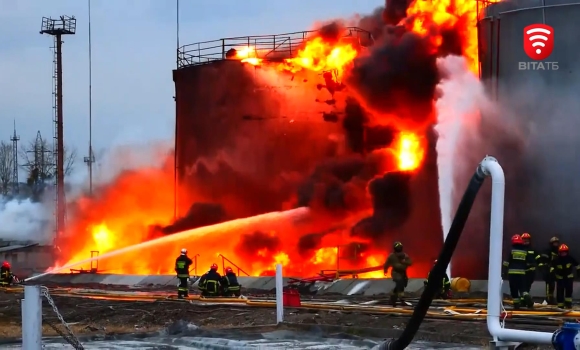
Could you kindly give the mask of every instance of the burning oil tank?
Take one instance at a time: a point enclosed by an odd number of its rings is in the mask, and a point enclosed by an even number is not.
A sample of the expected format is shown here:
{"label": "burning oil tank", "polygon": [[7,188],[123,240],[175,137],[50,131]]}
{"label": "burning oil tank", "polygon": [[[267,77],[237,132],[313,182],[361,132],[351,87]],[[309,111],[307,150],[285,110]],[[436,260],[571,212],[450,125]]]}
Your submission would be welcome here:
{"label": "burning oil tank", "polygon": [[[182,186],[193,188],[197,191],[211,191],[211,186],[202,188],[193,184],[193,173],[197,179],[207,173],[206,182],[212,182],[210,173],[220,172],[220,186],[228,185],[229,190],[221,188],[220,192],[239,192],[241,187],[247,187],[249,201],[246,205],[249,209],[243,215],[253,215],[270,210],[279,210],[279,198],[275,198],[266,190],[240,181],[244,174],[229,172],[228,167],[242,168],[248,177],[262,179],[261,187],[269,187],[281,173],[306,172],[321,159],[331,157],[336,151],[336,141],[326,136],[339,134],[340,125],[332,120],[334,113],[331,94],[320,89],[305,88],[303,82],[274,76],[240,58],[243,54],[251,59],[266,61],[270,64],[282,64],[285,58],[293,57],[306,39],[317,32],[302,32],[274,35],[231,38],[188,45],[179,49],[179,67],[173,73],[176,91],[176,124],[175,139],[177,182]],[[346,35],[349,39],[358,41],[365,32],[356,28],[348,28]],[[204,193],[206,197],[213,197],[218,203],[228,199],[215,193]],[[183,214],[191,204],[178,202],[179,212]],[[326,142],[313,141],[310,137],[327,138]],[[229,159],[222,158],[221,154],[229,154]]]}
{"label": "burning oil tank", "polygon": [[[571,91],[577,91],[580,81],[578,37],[579,24],[574,20],[580,13],[580,3],[572,0],[503,0],[496,3],[480,1],[484,8],[480,11],[478,24],[481,77],[491,98],[497,102],[505,122],[504,127],[498,127],[496,123],[482,118],[480,129],[485,142],[481,152],[496,155],[506,172],[506,190],[504,240],[504,249],[509,248],[509,239],[514,234],[530,232],[535,249],[547,249],[549,237],[557,236],[570,245],[573,251],[580,251],[580,241],[575,237],[580,226],[580,218],[572,212],[580,197],[580,190],[573,184],[577,181],[571,169],[580,168],[580,162],[570,149],[577,149],[578,142],[570,141],[577,138],[566,130],[578,130],[577,113],[579,106],[576,97],[567,95]],[[480,194],[464,234],[470,241],[460,244],[453,266],[453,275],[482,279],[487,278],[488,253],[472,254],[468,247],[489,247],[489,187]],[[548,41],[553,40],[553,52],[545,59],[527,55],[525,48],[525,40],[530,41],[530,34],[524,34],[526,26],[544,24],[553,27],[553,33],[539,33],[547,38],[532,38],[535,44],[532,51],[549,49]]]}
{"label": "burning oil tank", "polygon": [[[267,185],[267,179],[274,179],[281,172],[304,172],[313,167],[317,161],[337,151],[337,140],[326,136],[338,134],[341,127],[339,123],[333,122],[337,117],[331,94],[319,87],[325,83],[321,73],[317,90],[312,83],[305,89],[302,81],[286,80],[269,75],[260,69],[239,58],[241,52],[250,59],[264,60],[271,64],[282,63],[284,59],[293,57],[304,42],[317,32],[306,31],[287,34],[231,38],[183,46],[178,52],[179,60],[178,68],[173,73],[176,90],[176,135],[175,140],[177,179],[180,186],[187,186],[192,180],[192,173],[202,173],[210,168],[234,166],[248,170],[248,176],[262,178]],[[355,28],[347,28],[344,39],[360,45],[371,39],[368,32]],[[275,206],[279,198],[272,198],[269,204],[267,195],[259,196],[261,204],[246,214],[250,215],[267,210],[280,210]],[[304,144],[310,144],[309,155],[291,151]],[[187,210],[189,203],[185,203],[177,210],[182,214]],[[221,196],[213,191],[209,196],[220,202]],[[219,157],[222,152],[234,156],[227,159]],[[247,203],[257,202],[255,192]],[[288,99],[303,101],[297,105]],[[229,186],[240,186],[232,181]]]}
{"label": "burning oil tank", "polygon": [[[304,178],[326,159],[332,162],[336,154],[344,154],[345,141],[343,121],[346,107],[337,105],[341,91],[341,81],[329,81],[334,72],[323,72],[304,78],[268,74],[268,70],[252,64],[252,60],[267,60],[271,65],[283,64],[285,58],[292,58],[314,31],[287,34],[224,39],[184,46],[178,50],[178,68],[172,72],[176,90],[176,116],[175,149],[177,182],[180,189],[177,193],[178,216],[184,214],[191,203],[179,201],[182,192],[197,191],[205,199],[210,198],[217,203],[231,202],[229,207],[246,210],[241,215],[248,216],[281,209],[279,204],[297,195],[298,181],[288,188],[277,185],[277,178],[284,177],[283,183],[290,183],[297,174]],[[422,166],[410,182],[412,209],[407,215],[407,221],[396,238],[383,239],[377,249],[389,251],[394,240],[403,241],[415,260],[418,271],[428,272],[442,245],[434,135],[428,135],[429,143]],[[369,32],[356,28],[347,28],[342,39],[363,48],[373,41]],[[374,171],[363,164],[370,158],[363,149],[364,163],[355,157],[352,161],[333,165],[338,172],[347,173],[352,166]],[[214,185],[200,186],[204,176],[223,177],[220,188]],[[242,203],[231,203],[234,199],[232,193],[240,194],[240,187],[247,193]],[[355,202],[359,199],[346,196],[342,201]],[[363,130],[369,143],[374,135]],[[244,182],[244,175],[260,183]],[[239,59],[242,51],[248,59]],[[330,193],[329,201],[334,201],[334,193]]]}

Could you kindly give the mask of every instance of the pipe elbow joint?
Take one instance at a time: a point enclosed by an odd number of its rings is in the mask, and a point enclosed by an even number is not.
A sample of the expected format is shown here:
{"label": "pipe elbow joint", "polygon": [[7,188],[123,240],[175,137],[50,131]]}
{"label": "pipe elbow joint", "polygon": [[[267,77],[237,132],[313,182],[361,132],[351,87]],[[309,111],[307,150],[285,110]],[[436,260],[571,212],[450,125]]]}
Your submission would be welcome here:
{"label": "pipe elbow joint", "polygon": [[496,158],[492,156],[486,155],[486,157],[482,160],[477,168],[476,172],[476,176],[484,178],[491,175],[491,174],[488,168],[487,169],[487,164],[491,162],[498,163],[498,162]]}

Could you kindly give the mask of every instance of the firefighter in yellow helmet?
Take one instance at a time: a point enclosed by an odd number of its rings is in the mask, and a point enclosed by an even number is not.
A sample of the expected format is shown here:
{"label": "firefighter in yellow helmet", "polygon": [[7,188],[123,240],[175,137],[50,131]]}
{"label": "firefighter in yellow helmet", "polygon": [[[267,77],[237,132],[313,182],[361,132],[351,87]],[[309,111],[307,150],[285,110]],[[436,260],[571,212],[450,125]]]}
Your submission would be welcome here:
{"label": "firefighter in yellow helmet", "polygon": [[552,266],[552,262],[558,257],[558,249],[560,245],[560,241],[559,238],[554,236],[549,241],[550,246],[545,250],[541,253],[536,256],[537,266],[542,273],[546,286],[546,300],[548,304],[555,305],[555,298],[554,294],[555,290],[555,276],[550,267]]}
{"label": "firefighter in yellow helmet", "polygon": [[557,305],[561,308],[572,308],[572,302],[573,284],[574,280],[577,275],[580,266],[576,259],[569,255],[569,247],[565,244],[561,244],[558,249],[558,255],[553,262],[550,270],[554,272],[557,285]]}
{"label": "firefighter in yellow helmet", "polygon": [[[439,281],[435,282],[438,283],[438,288],[436,293],[434,297],[436,299],[447,299],[451,298],[451,285],[450,280],[447,274],[448,273],[445,273],[443,279]],[[430,275],[430,271],[427,276],[427,278],[424,282],[424,287],[427,287],[429,275]],[[437,260],[434,260],[434,266],[437,262]]]}
{"label": "firefighter in yellow helmet", "polygon": [[404,292],[408,282],[407,268],[413,264],[410,258],[403,250],[403,245],[400,241],[393,244],[393,252],[388,257],[384,265],[384,273],[386,276],[390,267],[391,269],[391,276],[395,285],[395,286],[391,294],[391,303],[395,308],[398,300],[403,302]]}

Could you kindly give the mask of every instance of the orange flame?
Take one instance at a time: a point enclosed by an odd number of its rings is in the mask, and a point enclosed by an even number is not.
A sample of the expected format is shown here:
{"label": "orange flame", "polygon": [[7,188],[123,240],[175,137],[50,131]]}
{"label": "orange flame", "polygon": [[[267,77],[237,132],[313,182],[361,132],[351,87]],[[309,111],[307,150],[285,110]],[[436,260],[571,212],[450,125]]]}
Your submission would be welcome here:
{"label": "orange flame", "polygon": [[336,71],[338,77],[342,76],[346,67],[357,57],[358,53],[350,44],[343,44],[339,42],[335,44],[326,43],[321,37],[315,37],[314,39],[307,41],[305,47],[299,50],[297,55],[293,58],[286,59],[284,63],[279,66],[279,69],[293,73],[297,72],[304,69],[316,72]]}
{"label": "orange flame", "polygon": [[[501,0],[487,0],[483,1],[473,0],[434,0],[430,1],[416,0],[412,2],[407,11],[407,19],[404,19],[402,24],[406,24],[413,31],[422,35],[428,35],[432,38],[431,42],[435,49],[439,48],[443,42],[442,34],[442,30],[449,29],[455,27],[461,23],[461,33],[464,44],[463,47],[463,56],[467,59],[468,66],[473,73],[478,74],[479,69],[478,52],[477,21],[478,11],[486,4],[499,2]],[[411,19],[410,24],[408,19]]]}
{"label": "orange flame", "polygon": [[401,132],[396,142],[396,147],[394,151],[397,157],[398,163],[398,170],[405,171],[409,171],[417,169],[420,166],[424,156],[424,150],[420,138],[416,134],[409,132]]}
{"label": "orange flame", "polygon": [[[140,172],[117,180],[114,188],[96,198],[86,200],[91,209],[87,217],[75,218],[71,226],[78,238],[73,238],[64,257],[68,264],[88,258],[93,250],[103,253],[139,243],[148,238],[147,224],[169,224],[173,216],[173,191],[151,191],[155,188],[165,188],[167,183],[173,183],[173,169],[166,171]],[[322,248],[314,249],[307,258],[297,251],[299,232],[293,231],[291,227],[281,227],[279,233],[271,232],[272,236],[283,237],[282,247],[273,251],[264,250],[256,252],[252,259],[238,251],[235,246],[241,234],[241,229],[231,230],[185,243],[193,248],[192,253],[201,253],[196,259],[199,274],[211,264],[218,262],[220,253],[251,275],[271,274],[277,264],[281,264],[293,275],[314,275],[324,269],[349,268],[380,266],[386,257],[386,252],[376,249],[360,254],[354,259],[341,257],[339,246],[343,241],[321,244]],[[409,6],[407,20],[403,23],[416,33],[430,37],[435,50],[443,43],[441,30],[461,24],[464,38],[463,53],[472,71],[477,73],[477,61],[476,0],[416,0]],[[316,36],[307,40],[294,57],[275,62],[266,61],[257,49],[249,46],[237,48],[234,59],[256,66],[267,66],[280,75],[289,75],[333,72],[335,79],[339,79],[347,73],[356,57],[360,54],[360,49],[347,42],[327,42],[322,37]],[[111,273],[153,274],[158,273],[173,274],[174,254],[183,246],[171,245],[124,255],[114,259],[101,261],[98,269]],[[414,171],[420,168],[424,159],[426,146],[424,139],[418,132],[399,126],[401,130],[393,144],[386,151],[394,155],[397,170]],[[358,275],[364,277],[383,277],[383,270]],[[413,267],[409,273],[411,277],[420,277],[422,272]],[[224,259],[224,267],[233,265]]]}

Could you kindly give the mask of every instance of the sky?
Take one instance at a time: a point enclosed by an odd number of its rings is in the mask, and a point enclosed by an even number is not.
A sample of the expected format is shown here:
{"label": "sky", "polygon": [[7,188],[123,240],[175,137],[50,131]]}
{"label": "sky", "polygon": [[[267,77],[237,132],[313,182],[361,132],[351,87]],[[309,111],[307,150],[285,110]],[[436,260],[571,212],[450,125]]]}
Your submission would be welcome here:
{"label": "sky", "polygon": [[[176,0],[91,0],[92,102],[92,138],[94,152],[97,156],[116,146],[153,143],[160,140],[171,140],[174,132],[175,107],[172,71],[176,65]],[[53,37],[39,34],[43,17],[75,16],[77,20],[76,35],[64,36],[63,53],[64,133],[65,145],[76,149],[78,153],[75,173],[87,173],[82,158],[88,155],[89,119],[89,63],[88,24],[89,0],[0,0],[0,140],[9,141],[14,124],[23,144],[35,139],[37,130],[51,142],[53,134],[52,81]],[[381,0],[305,0],[283,1],[261,0],[215,0],[211,1],[179,0],[180,45],[223,38],[256,35],[278,34],[312,29],[314,23],[335,18],[350,18],[356,14],[366,14],[385,3]]]}

